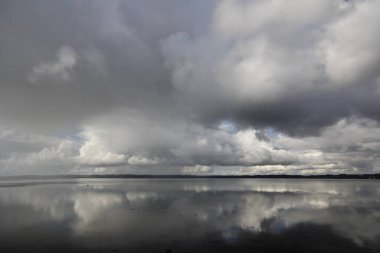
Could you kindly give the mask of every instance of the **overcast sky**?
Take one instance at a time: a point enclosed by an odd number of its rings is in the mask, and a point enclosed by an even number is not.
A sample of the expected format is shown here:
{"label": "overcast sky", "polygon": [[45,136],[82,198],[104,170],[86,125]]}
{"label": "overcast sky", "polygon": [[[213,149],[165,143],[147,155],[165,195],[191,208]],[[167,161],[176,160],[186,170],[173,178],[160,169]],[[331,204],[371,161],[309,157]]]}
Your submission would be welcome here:
{"label": "overcast sky", "polygon": [[151,174],[279,174],[380,173],[380,0],[191,0],[127,0],[123,1],[83,0],[78,1],[44,0],[24,1],[0,0],[0,175],[46,174],[128,173]]}

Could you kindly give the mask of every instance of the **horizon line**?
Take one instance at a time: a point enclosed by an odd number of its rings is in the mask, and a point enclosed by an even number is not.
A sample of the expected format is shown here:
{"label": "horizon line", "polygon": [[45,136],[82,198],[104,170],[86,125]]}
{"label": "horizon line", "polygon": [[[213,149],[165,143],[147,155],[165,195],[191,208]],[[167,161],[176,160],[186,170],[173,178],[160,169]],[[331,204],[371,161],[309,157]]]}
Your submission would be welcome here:
{"label": "horizon line", "polygon": [[183,174],[76,174],[71,174],[41,175],[18,175],[0,176],[0,179],[23,178],[84,178],[280,178],[278,179],[285,178],[310,178],[321,179],[325,178],[338,179],[380,179],[380,173],[366,173],[362,174],[326,174],[304,175],[279,174],[273,175],[258,174],[256,175],[205,175]]}

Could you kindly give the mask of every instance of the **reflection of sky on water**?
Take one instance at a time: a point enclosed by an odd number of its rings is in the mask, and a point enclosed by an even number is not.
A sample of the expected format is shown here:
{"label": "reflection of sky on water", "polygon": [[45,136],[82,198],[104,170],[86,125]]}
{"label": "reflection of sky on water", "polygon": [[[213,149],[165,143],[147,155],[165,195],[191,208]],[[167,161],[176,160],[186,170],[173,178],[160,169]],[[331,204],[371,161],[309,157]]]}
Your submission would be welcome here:
{"label": "reflection of sky on water", "polygon": [[13,186],[1,180],[0,185],[7,185],[0,188],[0,239],[10,243],[21,236],[25,237],[24,243],[34,243],[39,240],[74,244],[89,248],[124,244],[133,245],[158,241],[196,241],[211,234],[217,234],[228,242],[236,240],[242,231],[248,231],[254,234],[267,233],[279,234],[288,228],[301,223],[329,224],[341,235],[349,238],[359,245],[369,242],[376,243],[380,237],[380,199],[379,184],[373,181],[291,180],[214,179],[208,180],[144,179],[98,179],[96,180],[73,180],[51,184],[26,183]]}

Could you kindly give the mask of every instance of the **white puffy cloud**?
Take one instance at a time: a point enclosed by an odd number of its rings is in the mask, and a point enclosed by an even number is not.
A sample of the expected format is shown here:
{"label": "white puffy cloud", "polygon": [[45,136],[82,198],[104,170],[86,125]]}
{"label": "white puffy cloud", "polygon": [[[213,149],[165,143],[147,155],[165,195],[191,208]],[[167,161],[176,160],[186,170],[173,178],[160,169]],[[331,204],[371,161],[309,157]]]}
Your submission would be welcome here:
{"label": "white puffy cloud", "polygon": [[160,163],[160,160],[157,158],[149,158],[141,156],[132,156],[128,158],[128,164],[133,165],[154,165]]}
{"label": "white puffy cloud", "polygon": [[319,1],[305,0],[304,1],[298,0],[287,2],[275,0],[263,1],[265,0],[251,1],[240,0],[236,1],[230,0],[224,0],[219,3],[215,11],[214,18],[214,28],[220,35],[232,38],[241,37],[250,37],[260,33],[275,33],[280,32],[279,36],[291,36],[293,32],[300,32],[308,26],[325,22],[333,13],[338,5],[336,1],[323,0]]}
{"label": "white puffy cloud", "polygon": [[298,161],[297,155],[280,149],[276,149],[268,142],[263,140],[259,140],[257,136],[258,131],[251,129],[247,129],[234,132],[228,132],[223,129],[216,129],[206,130],[195,126],[192,132],[184,133],[184,138],[173,151],[173,154],[181,160],[186,161],[190,164],[211,165],[239,165],[272,164],[293,163]]}
{"label": "white puffy cloud", "polygon": [[107,120],[101,118],[92,123],[92,127],[85,128],[82,133],[83,143],[79,151],[78,162],[84,165],[130,165],[148,165],[163,164],[179,166],[183,165],[188,166],[199,165],[203,166],[214,165],[241,165],[294,163],[298,161],[298,155],[273,147],[271,143],[257,138],[258,131],[250,128],[243,130],[233,130],[222,123],[218,128],[207,129],[199,125],[178,123],[171,121],[170,126],[163,120],[153,120],[145,117],[134,111],[119,112],[112,116],[108,115]]}
{"label": "white puffy cloud", "polygon": [[[33,172],[33,168],[39,168],[41,172],[46,172],[52,166],[50,173],[57,173],[57,168],[67,168],[65,172],[84,173],[109,173],[122,172],[124,168],[151,168],[158,166],[159,173],[173,173],[164,167],[177,168],[174,173],[197,174],[286,174],[366,173],[378,172],[380,167],[378,150],[380,146],[380,128],[375,121],[361,118],[350,118],[342,120],[331,126],[324,129],[319,136],[294,137],[279,133],[274,133],[268,130],[256,130],[252,128],[240,129],[235,128],[232,123],[224,122],[215,128],[205,128],[199,125],[189,124],[174,124],[169,127],[165,122],[151,121],[141,115],[137,116],[137,112],[123,111],[126,121],[122,123],[120,111],[112,116],[108,115],[107,125],[102,117],[92,121],[91,127],[85,127],[80,135],[81,139],[75,141],[69,138],[57,139],[46,137],[34,137],[35,141],[30,144],[35,148],[24,152],[9,152],[0,161],[4,172],[10,172],[15,167],[19,169],[19,173]],[[30,142],[33,137],[23,137],[5,131],[0,135],[9,139],[13,138],[19,142]],[[151,137],[150,141],[139,141]],[[39,140],[44,140],[43,144],[39,144]],[[127,117],[132,114],[136,117]]]}
{"label": "white puffy cloud", "polygon": [[[63,139],[54,144],[45,144],[45,147],[37,151],[21,152],[12,152],[2,159],[0,159],[1,170],[5,174],[48,174],[57,173],[61,174],[60,170],[66,170],[76,165],[73,159],[77,152],[78,146],[79,144],[69,139]],[[38,148],[38,143],[33,143]]]}
{"label": "white puffy cloud", "polygon": [[295,93],[313,90],[315,86],[325,81],[325,74],[323,68],[323,62],[319,54],[319,41],[324,35],[321,30],[337,11],[338,5],[332,1],[294,1],[290,2],[274,1],[220,1],[215,11],[213,23],[210,28],[210,32],[197,37],[182,32],[173,34],[163,42],[162,49],[166,64],[171,72],[173,85],[184,97],[195,101],[194,106],[201,102],[202,110],[205,104],[215,102],[219,106],[247,106],[260,103],[267,103]]}
{"label": "white puffy cloud", "polygon": [[[380,128],[377,122],[372,120],[358,118],[354,118],[344,119],[331,126],[325,128],[319,136],[299,138],[295,138],[283,135],[279,135],[275,141],[275,145],[282,148],[300,153],[316,154],[315,159],[310,161],[310,166],[318,164],[325,164],[326,166],[323,173],[327,173],[333,167],[340,170],[345,169],[349,171],[359,172],[360,171],[369,172],[373,171],[378,172],[380,168],[378,151],[380,147]],[[327,166],[328,164],[332,166]]]}
{"label": "white puffy cloud", "polygon": [[[81,134],[85,140],[84,144],[80,147],[79,151],[79,155],[77,158],[80,164],[87,165],[99,166],[104,165],[113,165],[124,164],[126,160],[125,155],[110,151],[110,149],[112,146],[112,139],[106,138],[101,138],[105,135],[101,131],[97,131],[91,128],[92,129],[87,129]],[[107,138],[110,135],[106,135]]]}
{"label": "white puffy cloud", "polygon": [[51,136],[38,135],[31,133],[17,131],[6,129],[0,129],[0,149],[1,153],[0,158],[0,172],[3,174],[28,174],[61,173],[75,166],[73,159],[77,154],[79,146],[79,143],[68,137],[66,138],[59,138]]}
{"label": "white puffy cloud", "polygon": [[56,60],[54,61],[41,63],[34,67],[27,77],[31,83],[38,83],[40,79],[48,77],[48,78],[59,79],[66,81],[70,80],[71,76],[70,72],[76,66],[78,56],[72,48],[67,46],[63,46],[57,51],[56,56]]}
{"label": "white puffy cloud", "polygon": [[182,171],[184,174],[203,173],[209,173],[213,170],[211,166],[199,165],[196,165],[192,166],[184,166],[182,170]]}
{"label": "white puffy cloud", "polygon": [[380,5],[380,1],[358,1],[355,5],[350,8],[346,8],[340,18],[337,19],[327,26],[327,31],[321,43],[321,46],[324,53],[324,60],[327,73],[333,83],[337,85],[342,85],[353,84],[362,85],[378,75],[380,60],[380,32],[378,28],[380,24],[380,20],[378,17],[378,12]]}

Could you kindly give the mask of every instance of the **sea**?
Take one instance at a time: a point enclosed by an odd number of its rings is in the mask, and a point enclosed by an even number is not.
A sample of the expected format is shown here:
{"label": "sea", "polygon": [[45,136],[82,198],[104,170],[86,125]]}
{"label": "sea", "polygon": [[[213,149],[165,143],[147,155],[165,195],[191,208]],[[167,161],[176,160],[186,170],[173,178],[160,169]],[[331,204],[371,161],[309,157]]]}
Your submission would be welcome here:
{"label": "sea", "polygon": [[0,252],[159,252],[163,253],[228,252],[380,252],[380,184],[378,180],[286,179],[220,178],[55,178],[11,179],[0,179]]}

